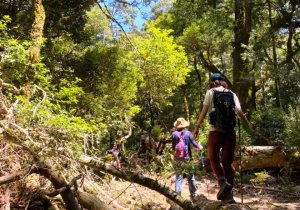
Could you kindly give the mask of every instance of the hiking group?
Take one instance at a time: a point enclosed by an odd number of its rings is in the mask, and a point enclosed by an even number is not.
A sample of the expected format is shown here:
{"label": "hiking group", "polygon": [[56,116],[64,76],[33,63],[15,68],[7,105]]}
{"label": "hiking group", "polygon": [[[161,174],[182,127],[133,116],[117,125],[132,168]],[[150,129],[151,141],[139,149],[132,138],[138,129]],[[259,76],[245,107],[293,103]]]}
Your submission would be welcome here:
{"label": "hiking group", "polygon": [[[235,171],[231,165],[234,158],[234,151],[236,143],[236,135],[235,131],[236,119],[236,115],[241,119],[246,119],[244,114],[242,111],[239,100],[235,93],[228,89],[228,86],[223,76],[217,72],[211,75],[210,84],[210,88],[206,93],[201,112],[198,120],[197,125],[201,126],[208,113],[210,128],[208,136],[207,150],[211,168],[218,180],[219,186],[219,191],[217,195],[217,199],[227,203],[235,203],[232,190]],[[192,159],[191,145],[198,150],[203,150],[202,146],[197,144],[191,132],[187,129],[190,123],[183,118],[178,118],[174,123],[175,131],[172,132],[172,148],[174,152],[174,167],[176,176],[175,189],[176,193],[180,195],[183,178],[185,175],[188,179],[191,201],[196,202],[197,190]]]}

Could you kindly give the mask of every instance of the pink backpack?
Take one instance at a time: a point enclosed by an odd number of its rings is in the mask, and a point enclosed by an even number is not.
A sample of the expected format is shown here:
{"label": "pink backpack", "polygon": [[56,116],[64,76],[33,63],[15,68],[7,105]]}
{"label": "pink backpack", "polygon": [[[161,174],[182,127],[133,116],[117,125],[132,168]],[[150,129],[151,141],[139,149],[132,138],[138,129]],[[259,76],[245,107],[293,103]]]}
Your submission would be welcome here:
{"label": "pink backpack", "polygon": [[180,160],[190,159],[189,158],[188,145],[185,139],[186,135],[187,137],[188,132],[184,132],[180,133],[181,132],[176,132],[175,135],[179,138],[179,142],[176,144],[175,149],[175,159]]}

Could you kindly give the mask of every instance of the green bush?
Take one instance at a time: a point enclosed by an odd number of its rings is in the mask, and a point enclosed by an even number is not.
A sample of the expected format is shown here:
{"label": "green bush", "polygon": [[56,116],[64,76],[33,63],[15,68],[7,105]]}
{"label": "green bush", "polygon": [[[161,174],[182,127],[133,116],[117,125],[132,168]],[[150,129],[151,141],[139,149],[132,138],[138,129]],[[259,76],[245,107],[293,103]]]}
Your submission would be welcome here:
{"label": "green bush", "polygon": [[[253,124],[253,128],[263,136],[268,139],[275,141],[283,141],[285,140],[284,136],[284,132],[286,128],[286,123],[288,120],[288,118],[286,114],[283,110],[275,108],[270,108],[268,109],[260,110],[253,113],[252,118]],[[265,143],[264,141],[256,136],[254,138],[254,144],[258,144],[260,145]]]}

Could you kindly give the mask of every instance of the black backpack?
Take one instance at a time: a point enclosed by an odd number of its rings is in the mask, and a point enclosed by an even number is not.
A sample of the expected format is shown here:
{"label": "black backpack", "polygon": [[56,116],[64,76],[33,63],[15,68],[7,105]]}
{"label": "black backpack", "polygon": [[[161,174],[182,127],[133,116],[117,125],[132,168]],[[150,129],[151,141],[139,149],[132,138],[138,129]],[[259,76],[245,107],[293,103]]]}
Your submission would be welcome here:
{"label": "black backpack", "polygon": [[212,90],[214,91],[213,100],[213,106],[214,104],[215,111],[211,112],[210,115],[210,124],[214,125],[216,129],[220,130],[224,132],[231,132],[234,130],[236,123],[235,109],[234,96],[232,92],[230,91],[222,91]]}

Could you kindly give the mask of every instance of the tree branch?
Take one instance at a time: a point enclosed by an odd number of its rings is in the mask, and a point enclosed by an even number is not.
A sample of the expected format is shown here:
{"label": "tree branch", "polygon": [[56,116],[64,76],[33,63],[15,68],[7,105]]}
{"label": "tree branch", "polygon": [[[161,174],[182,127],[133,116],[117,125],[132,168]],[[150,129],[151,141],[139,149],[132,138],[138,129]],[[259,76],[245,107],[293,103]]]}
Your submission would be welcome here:
{"label": "tree branch", "polygon": [[136,48],[136,47],[132,42],[128,36],[125,30],[121,24],[120,24],[118,20],[116,20],[110,12],[106,5],[105,6],[105,10],[102,6],[98,1],[99,0],[96,0],[96,4],[98,5],[100,9],[107,18],[111,20],[119,26],[124,34],[126,38],[132,47],[138,52],[140,51]]}
{"label": "tree branch", "polygon": [[39,106],[46,100],[47,96],[47,94],[43,89],[36,85],[34,85],[34,87],[40,90],[40,92],[41,90],[43,94],[43,98],[35,107],[33,113],[33,117],[35,117],[35,115]]}
{"label": "tree branch", "polygon": [[23,176],[24,176],[30,172],[30,168],[28,168],[23,170],[22,170],[13,174],[10,174],[3,176],[0,177],[0,186],[4,184],[7,184],[15,181],[18,180]]}
{"label": "tree branch", "polygon": [[202,208],[196,206],[189,201],[188,200],[184,200],[181,196],[177,195],[175,191],[171,190],[168,186],[160,184],[157,181],[147,177],[140,175],[128,170],[122,169],[123,170],[118,170],[114,167],[111,165],[101,161],[97,160],[94,159],[88,156],[80,156],[82,157],[77,161],[86,166],[88,166],[97,170],[103,171],[125,180],[139,184],[160,193],[161,194],[170,199],[176,203],[184,209],[189,209],[191,210],[196,209],[200,209]]}

